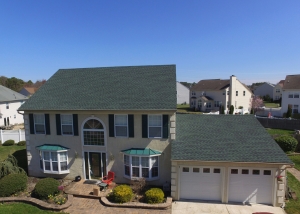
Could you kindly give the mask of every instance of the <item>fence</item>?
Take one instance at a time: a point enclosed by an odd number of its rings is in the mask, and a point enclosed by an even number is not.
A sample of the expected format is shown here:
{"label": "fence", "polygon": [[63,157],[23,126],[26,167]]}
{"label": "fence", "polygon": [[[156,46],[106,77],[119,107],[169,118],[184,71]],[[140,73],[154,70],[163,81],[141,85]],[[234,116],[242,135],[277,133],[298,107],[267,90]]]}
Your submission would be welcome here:
{"label": "fence", "polygon": [[266,128],[279,129],[296,130],[300,130],[300,120],[284,118],[268,118],[258,117],[258,116],[256,117],[261,124],[263,126]]}
{"label": "fence", "polygon": [[25,140],[25,130],[20,130],[20,129],[18,130],[0,130],[0,138],[2,145],[6,140],[10,140],[11,139],[15,141],[15,143],[19,143],[17,142]]}
{"label": "fence", "polygon": [[265,116],[265,117],[269,116],[270,113],[271,116],[278,117],[282,117],[283,115],[281,108],[264,108],[266,109],[261,109],[254,113],[258,116]]}

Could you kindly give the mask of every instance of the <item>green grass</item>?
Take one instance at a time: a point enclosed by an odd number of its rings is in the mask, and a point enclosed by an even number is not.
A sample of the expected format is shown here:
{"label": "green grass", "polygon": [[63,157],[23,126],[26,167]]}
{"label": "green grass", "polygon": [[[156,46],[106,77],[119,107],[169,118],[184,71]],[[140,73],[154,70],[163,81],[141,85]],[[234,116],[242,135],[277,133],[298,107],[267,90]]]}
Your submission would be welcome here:
{"label": "green grass", "polygon": [[294,134],[294,131],[292,130],[274,129],[266,128],[266,129],[271,136],[276,135],[290,135]]}
{"label": "green grass", "polygon": [[[286,204],[285,210],[287,214],[300,214],[300,201],[298,200],[289,199],[289,200]],[[288,185],[296,194],[299,199],[300,197],[300,183],[293,175],[288,172]]]}
{"label": "green grass", "polygon": [[53,214],[57,212],[45,211],[47,210],[42,210],[34,206],[28,204],[22,203],[1,203],[0,206],[0,214],[22,214],[26,213],[41,214]]}
{"label": "green grass", "polygon": [[202,114],[204,113],[197,111],[195,111],[189,107],[191,106],[187,104],[188,105],[184,105],[178,104],[177,107],[177,112],[182,113],[187,113],[198,114]]}
{"label": "green grass", "polygon": [[20,146],[14,145],[12,146],[0,146],[0,161],[2,161],[6,159],[9,154],[10,154],[14,155],[18,162],[19,167],[23,168],[27,173],[27,159],[26,150],[26,146]]}
{"label": "green grass", "polygon": [[292,156],[292,155],[288,157],[294,162],[295,166],[294,167],[298,170],[300,170],[300,155],[296,155]]}
{"label": "green grass", "polygon": [[268,108],[278,108],[278,103],[272,103],[264,102],[265,107]]}

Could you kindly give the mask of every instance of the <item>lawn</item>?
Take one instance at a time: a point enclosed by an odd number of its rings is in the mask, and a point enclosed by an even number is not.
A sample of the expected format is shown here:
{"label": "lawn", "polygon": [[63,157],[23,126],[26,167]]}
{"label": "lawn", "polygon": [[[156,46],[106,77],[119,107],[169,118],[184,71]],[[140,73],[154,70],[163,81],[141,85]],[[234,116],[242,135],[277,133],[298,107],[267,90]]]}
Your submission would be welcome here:
{"label": "lawn", "polygon": [[294,130],[288,130],[278,129],[274,129],[266,128],[266,129],[271,136],[276,135],[290,135],[294,134]]}
{"label": "lawn", "polygon": [[22,214],[26,213],[43,214],[54,214],[55,212],[48,211],[44,210],[42,210],[34,206],[28,204],[22,203],[1,203],[0,206],[0,214],[6,214],[10,213],[11,214]]}
{"label": "lawn", "polygon": [[9,154],[10,154],[14,155],[18,162],[19,167],[23,168],[27,173],[27,159],[26,150],[26,146],[20,146],[14,145],[12,146],[0,146],[0,161],[2,161],[6,159]]}
{"label": "lawn", "polygon": [[264,102],[265,107],[268,108],[278,108],[278,103],[272,103]]}
{"label": "lawn", "polygon": [[[286,204],[285,210],[287,214],[300,214],[300,202],[296,200],[290,199],[289,200]],[[296,192],[297,197],[300,198],[300,183],[293,175],[288,172],[288,184],[291,189]]]}
{"label": "lawn", "polygon": [[300,170],[300,155],[296,155],[292,156],[292,155],[288,157],[294,162],[295,166],[294,167],[298,170]]}
{"label": "lawn", "polygon": [[187,104],[188,105],[184,105],[178,104],[177,107],[177,112],[182,113],[191,113],[198,114],[202,114],[202,112],[196,111],[195,111],[189,107],[191,106]]}

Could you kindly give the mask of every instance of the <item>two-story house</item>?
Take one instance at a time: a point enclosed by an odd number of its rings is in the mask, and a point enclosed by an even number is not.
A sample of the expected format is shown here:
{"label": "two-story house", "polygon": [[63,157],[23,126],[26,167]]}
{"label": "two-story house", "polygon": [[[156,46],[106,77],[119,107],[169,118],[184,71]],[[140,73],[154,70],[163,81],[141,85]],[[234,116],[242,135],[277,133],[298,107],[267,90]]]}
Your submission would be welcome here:
{"label": "two-story house", "polygon": [[273,99],[273,96],[274,86],[275,88],[274,84],[268,83],[269,82],[264,82],[264,83],[260,85],[255,89],[253,93],[254,93],[254,95],[262,97],[268,95],[269,95],[269,97]]}
{"label": "two-story house", "polygon": [[289,105],[292,109],[292,113],[294,114],[298,114],[300,109],[299,110],[300,102],[300,75],[287,75],[285,79],[284,84],[282,90],[282,113],[286,113],[288,109]]}
{"label": "two-story house", "polygon": [[17,112],[18,108],[27,100],[27,97],[1,85],[0,86],[0,126],[7,126],[16,124],[20,124],[24,122],[23,117],[22,115]]}
{"label": "two-story house", "polygon": [[190,92],[189,88],[179,82],[176,82],[177,98],[177,104],[189,104],[189,99],[190,101],[189,96]]}
{"label": "two-story house", "polygon": [[249,112],[251,107],[251,101],[252,93],[247,86],[242,83],[233,75],[228,79],[224,80],[220,79],[216,79],[202,80],[200,81],[190,89],[190,107],[200,111],[206,112],[211,111],[218,111],[221,105],[224,106],[224,109],[229,109],[232,104],[236,110],[239,109],[243,109],[244,112]]}
{"label": "two-story house", "polygon": [[170,141],[175,138],[176,86],[176,65],[162,65],[160,66],[140,66],[64,69],[59,70],[34,94],[28,100],[19,110],[24,111],[28,166],[28,175],[39,177],[74,178],[79,175],[84,179],[99,179],[111,171],[115,172],[115,182],[126,183],[133,179],[144,177],[153,184],[160,185],[170,180],[171,172],[170,151]]}
{"label": "two-story house", "polygon": [[285,80],[281,80],[274,86],[273,93],[273,99],[274,101],[279,100],[282,98],[282,91],[284,83]]}

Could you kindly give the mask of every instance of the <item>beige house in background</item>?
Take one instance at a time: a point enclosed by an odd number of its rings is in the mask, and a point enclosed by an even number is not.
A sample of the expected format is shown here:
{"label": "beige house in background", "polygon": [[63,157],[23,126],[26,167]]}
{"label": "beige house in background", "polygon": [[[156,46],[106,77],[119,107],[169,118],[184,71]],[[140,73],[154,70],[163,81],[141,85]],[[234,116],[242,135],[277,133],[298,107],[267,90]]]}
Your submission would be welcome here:
{"label": "beige house in background", "polygon": [[290,106],[292,110],[292,114],[299,114],[300,110],[300,76],[299,74],[297,75],[288,75],[286,76],[282,90],[282,103],[281,108],[282,114],[287,112],[289,106]]}
{"label": "beige house in background", "polygon": [[217,79],[202,80],[200,81],[190,89],[190,107],[195,109],[199,111],[207,112],[214,111],[219,111],[220,106],[223,105],[225,110],[228,109],[232,105],[234,106],[235,112],[239,112],[238,109],[242,108],[244,113],[250,112],[251,108],[251,98],[253,94],[249,88],[238,80],[233,74],[230,78],[225,80]]}
{"label": "beige house in background", "polygon": [[275,86],[273,90],[273,98],[274,102],[276,100],[280,100],[282,97],[282,90],[284,85],[284,81],[286,80],[280,80]]}
{"label": "beige house in background", "polygon": [[[170,182],[171,170],[170,154],[171,150],[170,143],[175,137],[176,87],[176,65],[162,65],[160,66],[138,66],[116,67],[72,69],[60,69],[32,96],[28,100],[19,110],[24,111],[28,166],[28,172],[29,176],[63,178],[74,179],[77,175],[85,179],[99,179],[111,171],[115,172],[115,182],[129,184],[130,180],[145,177],[152,185],[161,185],[166,182]],[[159,101],[164,97],[164,102]]]}

